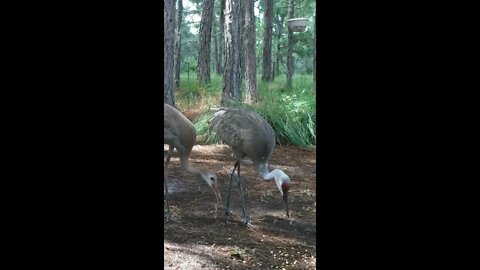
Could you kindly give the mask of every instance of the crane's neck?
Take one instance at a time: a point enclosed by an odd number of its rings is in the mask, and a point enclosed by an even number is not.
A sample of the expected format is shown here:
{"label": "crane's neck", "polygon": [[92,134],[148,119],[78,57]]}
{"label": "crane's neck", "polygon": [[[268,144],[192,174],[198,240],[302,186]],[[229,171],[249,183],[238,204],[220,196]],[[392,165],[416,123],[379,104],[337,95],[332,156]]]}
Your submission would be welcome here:
{"label": "crane's neck", "polygon": [[204,171],[200,169],[192,166],[190,163],[189,159],[185,157],[180,156],[181,167],[186,171],[192,174],[197,174],[199,175]]}
{"label": "crane's neck", "polygon": [[273,179],[271,178],[275,179],[275,181],[280,183],[281,184],[285,182],[285,183],[289,183],[289,180],[288,175],[285,174],[282,170],[278,169],[274,169],[274,170],[265,175],[263,178],[266,180]]}
{"label": "crane's neck", "polygon": [[274,179],[279,190],[283,195],[283,191],[282,187],[284,183],[285,184],[289,185],[290,181],[288,175],[285,174],[282,170],[276,169],[275,169],[270,172],[268,169],[268,165],[266,164],[262,164],[257,166],[257,170],[261,177],[265,180],[269,180]]}
{"label": "crane's neck", "polygon": [[275,176],[269,172],[267,164],[262,164],[257,166],[257,171],[264,180],[270,180],[274,178]]}

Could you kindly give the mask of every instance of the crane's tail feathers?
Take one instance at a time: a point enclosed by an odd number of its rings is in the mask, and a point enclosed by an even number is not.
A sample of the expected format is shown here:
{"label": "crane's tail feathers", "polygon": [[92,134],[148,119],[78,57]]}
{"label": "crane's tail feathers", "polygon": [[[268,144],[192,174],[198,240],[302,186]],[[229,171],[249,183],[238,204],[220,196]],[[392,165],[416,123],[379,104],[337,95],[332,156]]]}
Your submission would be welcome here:
{"label": "crane's tail feathers", "polygon": [[209,111],[212,111],[217,112],[222,110],[226,110],[228,108],[222,107],[213,107],[209,109],[211,110]]}
{"label": "crane's tail feathers", "polygon": [[222,107],[220,108],[212,108],[212,109],[214,112],[208,121],[209,125],[210,125],[210,129],[217,125],[219,121],[221,121],[219,116],[223,115],[226,111],[224,107],[223,109]]}
{"label": "crane's tail feathers", "polygon": [[225,110],[218,110],[220,111],[216,111],[212,117],[216,117],[221,115],[225,113],[227,111]]}
{"label": "crane's tail feathers", "polygon": [[215,112],[211,115],[211,116],[208,121],[208,130],[210,134],[217,131],[218,126],[222,120],[222,117],[218,117],[224,114],[226,112],[225,108],[221,107],[219,108],[211,108],[211,111]]}
{"label": "crane's tail feathers", "polygon": [[214,112],[208,121],[208,123],[212,122],[213,119],[214,121],[214,118],[225,113],[226,112],[226,108],[220,107],[218,108],[210,108],[210,111]]}

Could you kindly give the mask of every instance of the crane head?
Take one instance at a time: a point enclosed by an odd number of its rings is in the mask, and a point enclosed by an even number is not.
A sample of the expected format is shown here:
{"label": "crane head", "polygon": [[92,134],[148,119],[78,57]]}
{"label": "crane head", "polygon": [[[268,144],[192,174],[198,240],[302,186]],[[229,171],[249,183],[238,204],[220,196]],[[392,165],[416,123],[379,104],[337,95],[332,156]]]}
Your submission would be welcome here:
{"label": "crane head", "polygon": [[290,179],[287,174],[285,174],[282,170],[276,169],[271,172],[275,177],[275,180],[277,187],[282,195],[285,204],[286,214],[288,218],[289,216],[288,199],[288,195],[290,187]]}
{"label": "crane head", "polygon": [[216,174],[215,173],[207,172],[202,172],[201,175],[201,177],[205,180],[212,190],[215,195],[217,202],[222,202],[221,195],[219,191],[219,188]]}

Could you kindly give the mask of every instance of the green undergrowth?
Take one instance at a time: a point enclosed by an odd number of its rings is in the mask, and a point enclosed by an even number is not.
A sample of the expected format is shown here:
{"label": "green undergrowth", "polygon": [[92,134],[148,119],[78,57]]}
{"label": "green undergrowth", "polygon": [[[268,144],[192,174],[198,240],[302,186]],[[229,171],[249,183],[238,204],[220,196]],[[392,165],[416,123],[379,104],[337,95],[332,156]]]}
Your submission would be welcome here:
{"label": "green undergrowth", "polygon": [[[316,101],[315,96],[312,91],[312,76],[294,76],[292,87],[286,87],[284,82],[285,78],[279,77],[273,82],[262,82],[258,77],[258,84],[261,101],[255,104],[249,104],[237,103],[230,106],[256,111],[268,121],[274,130],[276,135],[276,140],[278,144],[294,145],[299,147],[308,149],[316,144]],[[200,106],[203,113],[198,117],[194,123],[197,133],[197,143],[210,144],[219,143],[220,141],[216,134],[209,129],[208,121],[214,112],[211,108],[219,107],[221,95],[221,77],[212,78],[212,83],[208,86],[198,87],[190,80],[191,85],[184,84],[182,89],[183,93],[177,94],[177,102],[180,108],[184,106]]]}

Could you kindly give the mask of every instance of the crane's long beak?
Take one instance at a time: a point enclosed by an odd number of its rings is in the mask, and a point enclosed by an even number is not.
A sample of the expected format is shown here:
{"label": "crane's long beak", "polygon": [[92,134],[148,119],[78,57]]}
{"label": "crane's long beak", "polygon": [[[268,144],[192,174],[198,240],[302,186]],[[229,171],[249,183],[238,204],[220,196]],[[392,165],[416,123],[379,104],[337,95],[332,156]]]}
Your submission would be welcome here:
{"label": "crane's long beak", "polygon": [[287,217],[291,217],[289,215],[288,200],[288,191],[289,190],[283,192],[283,199],[285,203],[285,205],[286,213]]}
{"label": "crane's long beak", "polygon": [[222,201],[221,195],[217,185],[213,185],[212,187],[212,191],[213,191],[216,197],[217,201],[217,202],[221,203]]}

